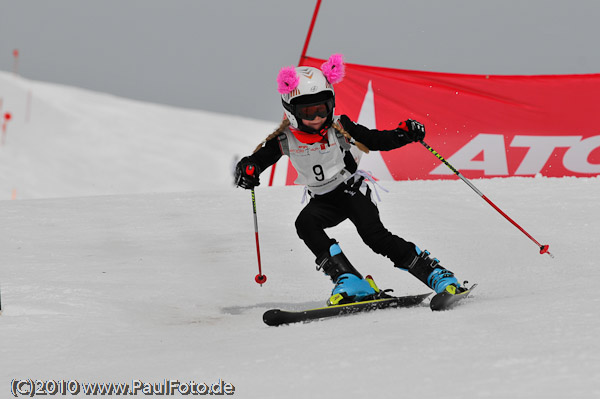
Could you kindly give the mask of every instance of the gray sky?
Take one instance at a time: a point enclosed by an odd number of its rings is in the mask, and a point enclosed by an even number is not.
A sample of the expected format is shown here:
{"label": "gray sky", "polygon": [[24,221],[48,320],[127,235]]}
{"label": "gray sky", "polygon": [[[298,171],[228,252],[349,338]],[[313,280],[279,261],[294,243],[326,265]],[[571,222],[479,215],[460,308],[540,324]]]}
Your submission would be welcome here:
{"label": "gray sky", "polygon": [[[282,111],[274,80],[280,67],[297,64],[304,42],[316,0],[0,0],[0,70],[13,70],[13,49],[20,49],[19,73],[24,77],[92,89],[125,97],[189,108],[221,112],[269,120],[280,119]],[[335,52],[343,53],[347,62],[396,68],[479,74],[541,74],[600,73],[600,54],[597,41],[600,37],[600,0],[376,0],[364,1],[324,0],[308,51],[309,56],[324,58]]]}

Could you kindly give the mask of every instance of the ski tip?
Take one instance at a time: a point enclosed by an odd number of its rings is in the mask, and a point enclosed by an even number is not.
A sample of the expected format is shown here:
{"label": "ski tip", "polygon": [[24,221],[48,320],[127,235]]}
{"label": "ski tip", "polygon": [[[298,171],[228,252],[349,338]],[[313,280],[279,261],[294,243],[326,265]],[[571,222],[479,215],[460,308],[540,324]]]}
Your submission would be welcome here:
{"label": "ski tip", "polygon": [[281,310],[279,309],[271,309],[266,311],[263,315],[263,319],[264,323],[270,326],[276,326],[280,324],[276,322],[277,317]]}
{"label": "ski tip", "polygon": [[474,288],[478,285],[474,284],[469,287],[466,287],[466,281],[464,282],[466,290],[462,292],[455,294],[451,294],[446,291],[435,295],[430,302],[430,309],[433,311],[441,311],[448,310],[455,306],[458,302],[468,297]]}

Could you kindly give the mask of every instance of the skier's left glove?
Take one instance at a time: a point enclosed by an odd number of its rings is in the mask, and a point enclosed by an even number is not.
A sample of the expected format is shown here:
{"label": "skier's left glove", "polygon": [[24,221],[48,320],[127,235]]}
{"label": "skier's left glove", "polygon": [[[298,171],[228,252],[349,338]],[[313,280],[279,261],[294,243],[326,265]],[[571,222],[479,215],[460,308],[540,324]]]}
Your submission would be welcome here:
{"label": "skier's left glove", "polygon": [[415,142],[422,141],[425,136],[425,128],[423,124],[419,122],[414,120],[408,119],[398,125],[399,136],[403,136],[407,141],[411,142]]}
{"label": "skier's left glove", "polygon": [[235,169],[234,180],[234,184],[239,187],[246,189],[252,189],[255,187],[260,185],[259,176],[261,172],[260,167],[253,162],[249,157],[243,157],[237,164]]}

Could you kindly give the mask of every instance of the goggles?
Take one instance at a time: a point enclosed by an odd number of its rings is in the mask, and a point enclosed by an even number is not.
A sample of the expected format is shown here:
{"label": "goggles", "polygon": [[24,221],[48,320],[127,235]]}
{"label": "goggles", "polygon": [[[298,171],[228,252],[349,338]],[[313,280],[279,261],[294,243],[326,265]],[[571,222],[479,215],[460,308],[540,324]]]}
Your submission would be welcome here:
{"label": "goggles", "polygon": [[333,108],[333,99],[330,99],[325,102],[318,103],[316,104],[296,105],[296,116],[301,119],[306,120],[313,120],[317,117],[325,118],[329,115]]}

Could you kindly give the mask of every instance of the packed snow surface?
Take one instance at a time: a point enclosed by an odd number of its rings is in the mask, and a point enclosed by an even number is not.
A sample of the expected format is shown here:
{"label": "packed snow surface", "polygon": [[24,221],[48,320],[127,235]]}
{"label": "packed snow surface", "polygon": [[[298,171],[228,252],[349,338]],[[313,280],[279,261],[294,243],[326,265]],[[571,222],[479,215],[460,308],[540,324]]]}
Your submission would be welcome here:
{"label": "packed snow surface", "polygon": [[[303,205],[301,187],[257,187],[256,194],[263,271],[269,279],[262,287],[254,282],[257,266],[250,192],[230,186],[233,158],[246,154],[277,124],[230,116],[146,104],[77,89],[34,82],[0,72],[1,110],[14,112],[0,154],[0,284],[3,313],[0,317],[0,397],[12,397],[13,379],[129,383],[160,383],[166,380],[212,384],[220,380],[234,387],[233,396],[243,398],[538,398],[591,398],[600,396],[600,328],[598,284],[600,178],[522,178],[475,180],[477,187],[544,245],[548,243],[555,258],[540,254],[536,246],[459,180],[382,182],[391,193],[382,194],[381,217],[389,230],[428,249],[461,279],[480,284],[470,297],[452,311],[432,313],[427,306],[387,310],[291,326],[269,327],[262,322],[262,313],[270,308],[299,309],[322,306],[333,285],[315,267],[313,257],[296,235],[293,222]],[[362,274],[372,274],[381,288],[392,288],[398,296],[430,291],[409,274],[394,268],[389,260],[369,251],[348,221],[329,231]]]}

